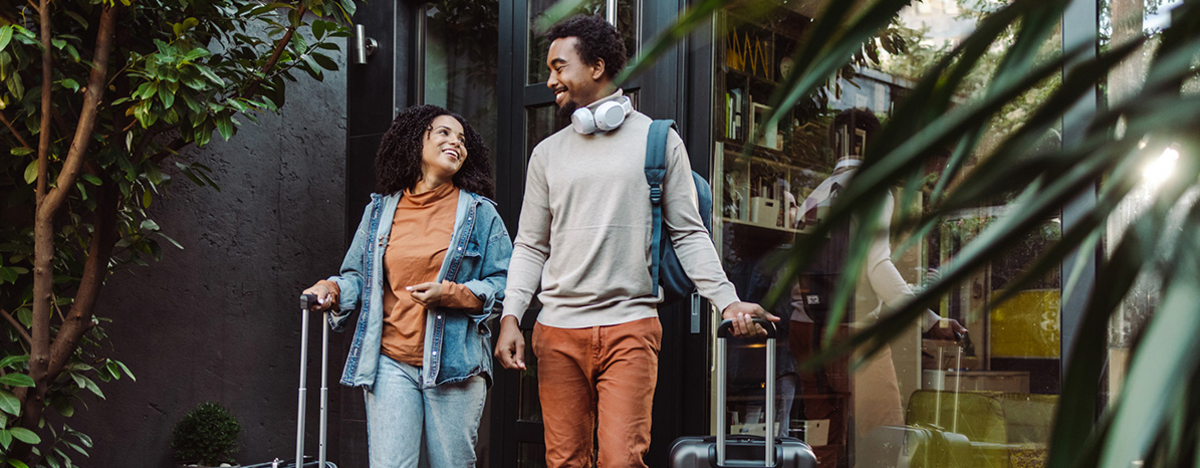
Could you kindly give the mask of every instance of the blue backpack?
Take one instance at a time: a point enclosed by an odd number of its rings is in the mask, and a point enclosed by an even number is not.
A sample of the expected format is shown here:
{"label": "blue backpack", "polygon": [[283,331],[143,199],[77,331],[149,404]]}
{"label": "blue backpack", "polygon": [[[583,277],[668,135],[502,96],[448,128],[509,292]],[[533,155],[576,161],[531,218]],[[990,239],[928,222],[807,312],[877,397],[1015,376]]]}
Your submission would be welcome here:
{"label": "blue backpack", "polygon": [[[662,184],[666,171],[665,151],[667,138],[670,129],[675,127],[674,120],[656,120],[650,125],[645,162],[645,175],[650,188],[650,200],[652,209],[651,274],[653,282],[653,293],[657,295],[659,286],[664,289],[664,304],[669,304],[687,297],[696,291],[696,287],[684,270],[676,254],[669,236],[664,234],[667,229],[662,213]],[[706,230],[710,233],[712,229],[711,216],[713,205],[711,185],[702,177],[692,170],[692,176],[697,191],[699,213]]]}

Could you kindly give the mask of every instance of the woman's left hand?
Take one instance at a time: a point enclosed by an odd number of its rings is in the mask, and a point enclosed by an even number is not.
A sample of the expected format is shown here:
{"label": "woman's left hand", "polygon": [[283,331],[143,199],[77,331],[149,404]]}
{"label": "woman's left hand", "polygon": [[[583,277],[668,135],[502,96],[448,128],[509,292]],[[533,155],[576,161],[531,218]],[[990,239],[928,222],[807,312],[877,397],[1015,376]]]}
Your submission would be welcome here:
{"label": "woman's left hand", "polygon": [[437,282],[428,282],[406,287],[415,302],[427,308],[437,307],[441,301],[443,288],[441,283]]}

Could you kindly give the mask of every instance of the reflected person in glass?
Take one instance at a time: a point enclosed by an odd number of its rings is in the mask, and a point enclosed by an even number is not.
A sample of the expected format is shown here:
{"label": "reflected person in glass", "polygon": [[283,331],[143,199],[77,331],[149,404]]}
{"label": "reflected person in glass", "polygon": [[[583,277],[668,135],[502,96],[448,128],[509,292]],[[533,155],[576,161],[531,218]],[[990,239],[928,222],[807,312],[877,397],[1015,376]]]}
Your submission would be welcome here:
{"label": "reflected person in glass", "polygon": [[303,292],[319,297],[314,310],[334,309],[328,324],[336,330],[342,329],[353,311],[360,310],[341,384],[365,389],[370,468],[416,467],[422,458],[433,468],[475,466],[475,445],[487,389],[491,384],[490,332],[484,321],[502,299],[512,247],[506,229],[490,199],[495,189],[483,140],[465,119],[437,106],[412,107],[399,113],[383,138],[376,159],[377,184],[338,275],[320,281]]}
{"label": "reflected person in glass", "polygon": [[[801,387],[804,394],[852,392],[855,435],[860,438],[876,427],[905,425],[898,380],[890,346],[865,363],[851,376],[846,373],[844,359],[814,374],[801,375]],[[789,339],[797,361],[804,361],[820,346],[821,334],[833,293],[849,249],[850,233],[858,222],[852,221],[849,226],[836,227],[828,241],[792,290],[792,309]],[[890,191],[884,199],[878,233],[871,241],[862,276],[858,279],[849,329],[864,327],[877,321],[881,315],[905,304],[915,295],[891,259],[890,227],[895,201]],[[797,227],[803,228],[821,221],[843,188],[853,182],[852,178],[862,161],[863,149],[881,126],[878,120],[869,109],[851,108],[840,112],[830,125],[830,142],[839,158],[831,174],[808,195],[801,207]],[[957,320],[943,318],[927,309],[921,319],[921,329],[929,339],[954,340],[968,331]],[[809,419],[831,418],[830,443],[842,444],[847,421],[841,421],[829,402],[814,399],[805,409]]]}

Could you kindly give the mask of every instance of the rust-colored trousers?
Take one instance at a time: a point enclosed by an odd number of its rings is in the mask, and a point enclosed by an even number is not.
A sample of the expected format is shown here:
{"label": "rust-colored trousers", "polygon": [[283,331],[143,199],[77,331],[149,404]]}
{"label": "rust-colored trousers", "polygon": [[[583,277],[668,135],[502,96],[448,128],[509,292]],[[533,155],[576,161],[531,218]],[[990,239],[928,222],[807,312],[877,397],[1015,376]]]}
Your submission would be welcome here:
{"label": "rust-colored trousers", "polygon": [[591,466],[594,445],[598,446],[597,466],[603,468],[646,467],[643,458],[650,444],[651,414],[662,334],[659,318],[648,318],[621,324],[578,329],[567,329],[536,325],[532,337],[532,347],[537,358],[540,400],[545,430],[546,460],[548,468]]}

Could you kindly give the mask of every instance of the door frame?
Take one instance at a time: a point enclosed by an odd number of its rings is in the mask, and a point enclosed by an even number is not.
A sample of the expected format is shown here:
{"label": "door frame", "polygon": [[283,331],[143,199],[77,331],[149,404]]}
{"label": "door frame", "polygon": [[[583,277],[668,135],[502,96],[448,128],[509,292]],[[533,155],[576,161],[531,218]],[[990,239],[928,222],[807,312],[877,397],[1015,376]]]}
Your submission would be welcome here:
{"label": "door frame", "polygon": [[[693,318],[689,303],[660,308],[664,333],[659,360],[659,373],[653,413],[652,444],[646,458],[650,466],[664,466],[672,440],[680,436],[708,434],[710,423],[709,411],[710,347],[711,316],[702,312]],[[497,156],[497,198],[500,213],[511,233],[515,237],[524,188],[526,163],[532,147],[526,147],[527,107],[554,103],[553,93],[543,83],[527,84],[526,52],[528,47],[528,0],[500,0],[498,91],[499,101]],[[624,87],[628,91],[638,91],[638,109],[655,118],[670,118],[676,120],[688,149],[693,169],[711,180],[712,51],[710,31],[702,28],[699,32],[669,50],[658,59],[655,67],[643,73]],[[517,467],[520,443],[543,443],[543,432],[541,423],[517,421],[520,374],[497,367],[492,393],[491,446],[488,463],[494,468]],[[638,0],[640,40],[643,45],[672,23],[687,4],[681,0]],[[523,320],[522,329],[531,329],[537,315],[531,311]],[[706,301],[696,305],[699,311],[707,311],[711,308]]]}

